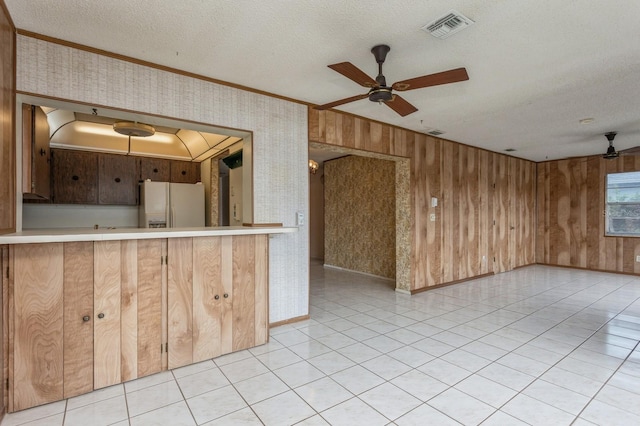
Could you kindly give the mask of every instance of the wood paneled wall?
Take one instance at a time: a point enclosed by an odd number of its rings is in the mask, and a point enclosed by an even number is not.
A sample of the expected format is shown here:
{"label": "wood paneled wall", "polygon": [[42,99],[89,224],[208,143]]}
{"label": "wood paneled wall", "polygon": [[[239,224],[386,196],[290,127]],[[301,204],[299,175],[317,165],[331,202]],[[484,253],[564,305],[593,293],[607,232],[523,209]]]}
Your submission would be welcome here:
{"label": "wood paneled wall", "polygon": [[[309,108],[309,141],[394,156],[410,158],[410,189],[412,202],[411,215],[411,247],[402,248],[412,252],[411,277],[411,291],[495,272],[505,271],[535,262],[535,240],[536,164],[531,162],[432,137],[396,127],[333,111],[319,111]],[[431,197],[438,197],[438,207],[431,207]],[[435,213],[435,221],[429,219]]]}
{"label": "wood paneled wall", "polygon": [[0,0],[0,233],[15,232],[15,139],[14,135],[15,109],[15,29],[4,3]]}
{"label": "wood paneled wall", "polygon": [[538,214],[536,259],[538,263],[585,268],[596,270],[630,273],[640,273],[640,263],[635,262],[635,257],[640,254],[640,239],[625,237],[605,237],[605,195],[606,175],[610,173],[634,171],[640,171],[640,157],[636,156],[621,157],[614,160],[606,160],[598,156],[546,162],[537,164],[537,204]]}

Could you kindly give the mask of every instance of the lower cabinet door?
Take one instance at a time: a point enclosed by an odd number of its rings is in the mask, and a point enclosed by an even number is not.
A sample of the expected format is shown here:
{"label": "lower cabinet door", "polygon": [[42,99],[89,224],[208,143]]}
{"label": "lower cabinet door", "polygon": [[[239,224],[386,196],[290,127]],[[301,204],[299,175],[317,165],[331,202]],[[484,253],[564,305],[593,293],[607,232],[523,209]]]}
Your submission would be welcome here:
{"label": "lower cabinet door", "polygon": [[12,253],[14,262],[13,275],[13,303],[14,311],[13,360],[9,360],[13,391],[10,395],[9,410],[15,411],[62,399],[63,393],[63,243],[52,243],[50,244],[26,244],[13,247]]}
{"label": "lower cabinet door", "polygon": [[94,255],[93,242],[69,242],[64,244],[64,387],[64,398],[68,398],[92,391],[93,387],[94,374],[93,367],[94,363],[93,330],[94,325],[93,306],[94,302],[93,285],[93,279]]}
{"label": "lower cabinet door", "polygon": [[193,363],[193,238],[169,238],[167,245],[168,256],[167,269],[168,280],[167,285],[167,328],[168,350],[168,368],[172,369]]}
{"label": "lower cabinet door", "polygon": [[94,390],[122,382],[121,381],[121,276],[122,271],[121,258],[121,241],[95,241],[94,246],[94,351]]}
{"label": "lower cabinet door", "polygon": [[224,315],[225,297],[225,292],[222,282],[222,276],[228,266],[220,259],[226,237],[199,237],[193,239],[193,363],[216,357],[223,353],[221,342],[224,332],[222,320]]}

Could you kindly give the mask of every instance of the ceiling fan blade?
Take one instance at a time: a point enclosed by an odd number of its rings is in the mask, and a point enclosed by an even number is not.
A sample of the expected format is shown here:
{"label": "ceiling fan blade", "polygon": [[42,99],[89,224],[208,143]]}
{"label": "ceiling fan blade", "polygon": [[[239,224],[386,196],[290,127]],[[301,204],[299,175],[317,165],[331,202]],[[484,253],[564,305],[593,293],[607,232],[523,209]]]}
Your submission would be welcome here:
{"label": "ceiling fan blade", "polygon": [[355,82],[360,85],[364,87],[370,88],[376,86],[377,82],[362,71],[354,65],[349,62],[344,62],[340,63],[327,66]]}
{"label": "ceiling fan blade", "polygon": [[364,99],[368,97],[368,94],[361,94],[363,95],[358,95],[343,99],[329,103],[313,107],[315,108],[313,109],[319,110],[323,110],[335,107],[344,104],[358,100]]}
{"label": "ceiling fan blade", "polygon": [[397,113],[403,117],[417,111],[417,108],[411,104],[403,98],[397,95],[393,95],[393,98],[389,101],[383,102]]}
{"label": "ceiling fan blade", "polygon": [[633,147],[618,151],[619,154],[624,155],[640,155],[640,146],[636,146],[634,147]]}
{"label": "ceiling fan blade", "polygon": [[468,80],[469,78],[465,68],[458,68],[450,70],[414,78],[397,82],[392,85],[393,90],[403,91],[416,89],[451,83]]}

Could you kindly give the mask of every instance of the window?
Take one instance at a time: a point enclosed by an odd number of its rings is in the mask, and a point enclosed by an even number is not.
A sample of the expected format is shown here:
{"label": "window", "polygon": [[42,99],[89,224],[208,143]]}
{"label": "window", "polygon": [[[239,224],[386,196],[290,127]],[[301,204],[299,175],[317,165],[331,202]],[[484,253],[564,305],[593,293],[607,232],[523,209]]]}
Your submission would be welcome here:
{"label": "window", "polygon": [[625,173],[615,173],[607,175],[606,190],[606,235],[613,235],[640,236],[640,172],[629,172]]}

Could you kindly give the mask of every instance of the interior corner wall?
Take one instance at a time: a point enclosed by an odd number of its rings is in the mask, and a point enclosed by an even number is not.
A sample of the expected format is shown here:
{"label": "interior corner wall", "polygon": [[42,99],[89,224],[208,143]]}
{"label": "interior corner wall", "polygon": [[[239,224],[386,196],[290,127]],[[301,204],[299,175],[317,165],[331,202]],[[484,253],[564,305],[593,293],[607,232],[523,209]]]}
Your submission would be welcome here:
{"label": "interior corner wall", "polygon": [[[410,164],[408,189],[410,202],[402,205],[397,213],[410,223],[409,236],[399,235],[397,253],[410,253],[410,291],[417,291],[438,285],[504,271],[535,263],[536,244],[536,163],[441,139],[348,114],[328,110],[320,111],[309,108],[309,142],[377,155],[396,157]],[[404,273],[404,267],[397,270]]]}
{"label": "interior corner wall", "polygon": [[640,255],[640,238],[630,237],[605,236],[606,219],[603,213],[606,208],[605,203],[606,177],[608,173],[640,171],[640,156],[629,156],[611,160],[604,159],[598,156],[537,163],[537,229],[536,262],[543,264],[583,268],[594,270],[635,274],[640,274],[640,262],[635,262],[636,256]]}
{"label": "interior corner wall", "polygon": [[395,162],[359,156],[347,156],[324,163],[325,203],[325,264],[388,278],[395,279],[396,272],[395,197]]}
{"label": "interior corner wall", "polygon": [[[160,69],[118,59],[86,50],[22,35],[17,35],[17,90],[31,94],[144,113],[251,131],[253,164],[251,180],[253,187],[253,223],[281,223],[285,226],[295,226],[295,214],[299,211],[308,217],[308,131],[306,106],[275,98],[234,88]],[[270,281],[269,300],[270,323],[308,315],[309,254],[308,229],[300,228],[298,232],[274,235],[270,239],[269,277]]]}

